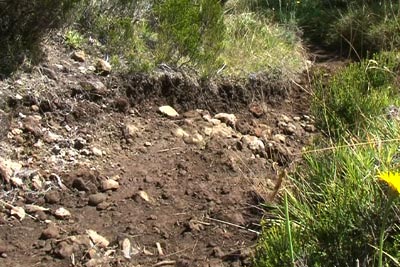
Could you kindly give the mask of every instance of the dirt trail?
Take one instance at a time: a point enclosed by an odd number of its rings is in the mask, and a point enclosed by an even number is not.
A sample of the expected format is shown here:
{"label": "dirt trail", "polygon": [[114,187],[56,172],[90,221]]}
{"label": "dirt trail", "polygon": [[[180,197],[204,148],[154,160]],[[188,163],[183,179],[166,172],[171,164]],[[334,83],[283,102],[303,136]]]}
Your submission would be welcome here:
{"label": "dirt trail", "polygon": [[[288,90],[283,85],[271,84],[266,80],[249,80],[246,84],[236,85],[225,81],[204,85],[170,69],[161,71],[155,76],[103,77],[94,73],[95,59],[89,57],[82,62],[71,59],[65,51],[57,52],[59,47],[47,46],[48,60],[31,73],[21,73],[0,83],[4,107],[10,107],[0,114],[1,130],[0,177],[2,181],[0,195],[0,266],[241,266],[250,266],[252,252],[260,229],[259,224],[263,214],[262,202],[271,201],[280,183],[276,173],[296,161],[301,149],[309,143],[316,130],[309,112],[309,98],[299,86]],[[176,116],[162,114],[158,107],[170,104],[180,114]],[[261,94],[264,101],[256,101]],[[93,235],[94,230],[101,237]]]}

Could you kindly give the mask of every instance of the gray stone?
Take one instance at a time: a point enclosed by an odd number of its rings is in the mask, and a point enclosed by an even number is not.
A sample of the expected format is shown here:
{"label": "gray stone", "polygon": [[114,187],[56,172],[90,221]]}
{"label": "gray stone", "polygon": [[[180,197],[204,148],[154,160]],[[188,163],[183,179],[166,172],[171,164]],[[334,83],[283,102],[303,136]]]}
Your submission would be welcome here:
{"label": "gray stone", "polygon": [[103,193],[96,193],[98,194],[93,194],[89,196],[88,204],[92,206],[96,206],[105,201],[106,201],[107,197],[107,195]]}

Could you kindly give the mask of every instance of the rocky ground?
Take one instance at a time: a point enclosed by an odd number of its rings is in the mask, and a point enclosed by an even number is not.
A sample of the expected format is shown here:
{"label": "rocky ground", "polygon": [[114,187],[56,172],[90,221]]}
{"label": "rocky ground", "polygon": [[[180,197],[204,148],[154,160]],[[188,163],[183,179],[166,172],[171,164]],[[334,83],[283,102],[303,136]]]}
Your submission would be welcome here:
{"label": "rocky ground", "polygon": [[46,45],[46,60],[28,72],[19,72],[0,82],[0,180],[0,266],[250,266],[252,253],[260,230],[260,222],[266,210],[264,203],[272,203],[282,183],[282,171],[298,159],[302,149],[309,143],[316,130],[309,112],[308,94],[300,87],[272,82],[264,76],[252,75],[244,82],[233,82],[228,79],[204,83],[163,65],[154,75],[135,75],[119,76],[98,58],[66,50],[55,43]]}

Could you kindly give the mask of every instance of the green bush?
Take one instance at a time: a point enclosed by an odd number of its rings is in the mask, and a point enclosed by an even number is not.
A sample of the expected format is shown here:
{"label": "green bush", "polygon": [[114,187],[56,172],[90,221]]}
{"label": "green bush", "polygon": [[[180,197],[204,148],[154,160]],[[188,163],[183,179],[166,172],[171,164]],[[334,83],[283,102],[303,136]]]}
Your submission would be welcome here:
{"label": "green bush", "polygon": [[[330,149],[316,150],[305,156],[305,163],[288,179],[291,185],[289,201],[289,216],[291,221],[295,266],[357,266],[357,260],[360,266],[377,266],[379,239],[381,231],[385,231],[384,251],[393,257],[384,256],[384,266],[395,266],[392,258],[398,256],[399,238],[399,197],[395,200],[387,216],[384,214],[388,204],[388,197],[391,193],[385,185],[379,182],[375,175],[381,170],[399,170],[399,154],[396,142],[387,142],[399,136],[399,124],[395,121],[380,119],[373,122],[368,131],[369,139],[360,139],[356,136],[352,136],[352,141],[343,138],[334,146]],[[289,244],[287,232],[285,228],[285,217],[283,204],[279,204],[272,214],[266,217],[275,219],[265,219],[262,236],[259,241],[255,263],[255,267],[292,266],[289,254]],[[327,142],[318,147],[323,147],[332,143]]]}
{"label": "green bush", "polygon": [[218,56],[222,50],[225,30],[222,7],[218,0],[165,0],[155,6],[155,16],[158,20],[157,31],[158,35],[156,52],[157,54],[156,59],[158,63],[164,62],[177,66],[189,63],[203,70],[203,75],[207,75],[214,72],[218,67]]}
{"label": "green bush", "polygon": [[368,0],[353,0],[349,1],[331,0],[286,0],[274,1],[252,0],[258,3],[252,5],[253,9],[261,9],[266,11],[269,16],[272,10],[277,20],[286,24],[291,24],[295,23],[302,28],[305,38],[319,45],[323,45],[330,48],[336,49],[340,48],[343,53],[348,53],[357,57],[364,57],[375,52],[399,45],[399,39],[398,34],[400,30],[399,16],[400,12],[400,6],[398,2],[389,0],[380,1]]}
{"label": "green bush", "polygon": [[386,109],[392,104],[397,104],[398,89],[396,87],[396,74],[400,66],[400,54],[397,52],[388,52],[375,55],[371,60],[364,60],[358,63],[353,63],[326,81],[321,77],[316,79],[315,86],[315,94],[313,101],[312,109],[317,119],[317,122],[321,130],[331,137],[338,137],[347,132],[357,133],[361,128],[365,127],[369,119],[384,114]]}
{"label": "green bush", "polygon": [[21,0],[17,1],[9,0],[4,1],[0,1],[0,37],[1,35],[0,49],[1,53],[0,58],[0,73],[8,74],[14,70],[21,62],[25,56],[31,56],[34,61],[40,52],[39,43],[42,37],[50,30],[59,27],[65,23],[70,11],[81,0],[62,0],[58,1],[46,0]]}

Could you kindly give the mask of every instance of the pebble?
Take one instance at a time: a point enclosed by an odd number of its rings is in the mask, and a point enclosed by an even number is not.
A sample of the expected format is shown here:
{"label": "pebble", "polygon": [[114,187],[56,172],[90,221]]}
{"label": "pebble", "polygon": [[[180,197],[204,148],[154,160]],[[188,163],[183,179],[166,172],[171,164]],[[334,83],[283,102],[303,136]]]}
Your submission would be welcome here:
{"label": "pebble", "polygon": [[286,142],[286,138],[285,135],[281,134],[276,134],[273,136],[273,140],[277,142],[284,143]]}
{"label": "pebble", "polygon": [[115,190],[119,188],[120,187],[119,182],[112,179],[108,179],[103,181],[102,180],[102,184],[101,186],[103,191],[111,190]]}
{"label": "pebble", "polygon": [[65,241],[61,241],[63,242],[60,242],[55,250],[55,255],[62,259],[65,259],[70,258],[74,251],[73,245],[69,244]]}
{"label": "pebble", "polygon": [[236,124],[237,119],[236,116],[233,114],[223,113],[219,113],[215,115],[214,118],[226,123],[227,124],[231,126],[237,125]]}
{"label": "pebble", "polygon": [[93,147],[92,150],[93,155],[99,157],[103,156],[103,152],[99,149],[95,147]]}
{"label": "pebble", "polygon": [[88,204],[92,206],[96,206],[103,202],[107,199],[107,195],[103,193],[98,193],[90,195],[88,200]]}
{"label": "pebble", "polygon": [[51,191],[47,193],[46,193],[45,197],[45,201],[49,204],[55,204],[59,203],[60,199],[60,193],[57,191]]}
{"label": "pebble", "polygon": [[45,240],[54,238],[58,238],[60,234],[60,230],[59,229],[56,225],[52,224],[49,224],[47,228],[43,231],[41,235],[41,239],[45,239]]}
{"label": "pebble", "polygon": [[179,114],[175,109],[170,106],[166,105],[167,106],[163,106],[159,107],[159,111],[163,114],[169,117],[174,118],[179,116]]}
{"label": "pebble", "polygon": [[84,52],[85,51],[76,51],[72,53],[71,58],[79,62],[84,62],[86,58],[86,56]]}
{"label": "pebble", "polygon": [[316,131],[316,127],[315,126],[311,124],[307,124],[307,126],[306,124],[304,128],[305,130],[306,131],[312,133]]}
{"label": "pebble", "polygon": [[99,59],[97,62],[95,67],[97,72],[101,75],[106,76],[111,73],[111,68],[112,70],[111,64],[106,61],[102,59]]}
{"label": "pebble", "polygon": [[85,183],[82,179],[83,178],[77,178],[75,179],[74,179],[72,183],[72,187],[78,190],[79,191],[89,191],[89,189]]}

